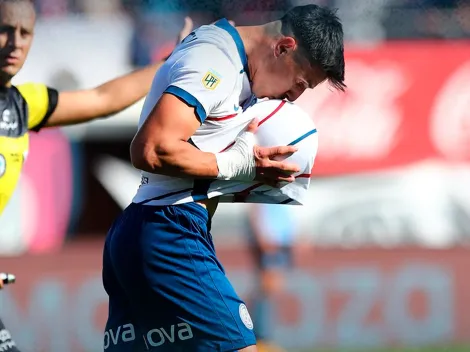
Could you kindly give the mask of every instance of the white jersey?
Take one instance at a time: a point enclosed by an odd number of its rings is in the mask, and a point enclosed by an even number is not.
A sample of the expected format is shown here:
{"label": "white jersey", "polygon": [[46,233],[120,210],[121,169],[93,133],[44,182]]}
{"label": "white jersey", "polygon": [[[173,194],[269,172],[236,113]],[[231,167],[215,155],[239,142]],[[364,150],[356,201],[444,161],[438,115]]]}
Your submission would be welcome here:
{"label": "white jersey", "polygon": [[[175,95],[194,108],[202,124],[191,138],[190,142],[203,151],[217,153],[227,148],[254,117],[247,109],[257,102],[256,98],[252,95],[248,75],[247,59],[242,40],[235,28],[225,20],[220,20],[215,25],[203,26],[192,33],[177,47],[171,56],[158,72],[153,82],[151,90],[146,99],[139,122],[139,129],[163,93],[167,93]],[[255,183],[244,183],[236,181],[208,180],[193,180],[186,178],[178,178],[142,172],[142,182],[132,202],[150,205],[164,205],[179,204],[222,196],[221,201],[230,202],[292,203],[303,204],[303,190],[307,188],[309,179],[304,175],[309,174],[313,164],[314,154],[306,168],[311,168],[302,171],[297,186],[289,185],[282,188],[283,192]]]}

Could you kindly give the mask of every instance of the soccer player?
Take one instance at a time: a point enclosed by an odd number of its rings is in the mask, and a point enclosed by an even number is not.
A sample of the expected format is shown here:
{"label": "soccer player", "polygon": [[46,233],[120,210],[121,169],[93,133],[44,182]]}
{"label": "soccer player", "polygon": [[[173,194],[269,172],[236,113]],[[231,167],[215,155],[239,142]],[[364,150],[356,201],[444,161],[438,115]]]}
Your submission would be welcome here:
{"label": "soccer player", "polygon": [[[89,121],[96,118],[108,116],[118,112],[133,104],[145,96],[149,90],[156,71],[161,65],[162,61],[150,66],[113,80],[93,89],[70,92],[59,92],[54,89],[38,83],[29,83],[15,86],[10,83],[12,79],[22,67],[27,57],[34,36],[35,14],[34,3],[30,0],[0,0],[0,216],[17,184],[28,149],[29,131],[37,132],[42,128],[69,125]],[[0,319],[0,331],[4,328]],[[186,25],[183,31],[188,30]]]}
{"label": "soccer player", "polygon": [[267,204],[253,204],[250,208],[248,214],[247,235],[256,267],[256,285],[251,304],[253,310],[254,326],[260,352],[264,351],[275,352],[283,351],[271,343],[273,322],[272,313],[271,298],[281,290],[284,284],[285,275],[292,265],[292,249],[296,232],[296,224],[293,207],[286,207],[281,205]]}
{"label": "soccer player", "polygon": [[113,224],[107,236],[103,257],[103,283],[109,297],[109,314],[104,336],[104,350],[109,351],[169,351],[202,352],[257,351],[252,321],[245,305],[235,292],[216,256],[210,232],[211,219],[217,207],[218,198],[209,196],[208,191],[214,180],[247,182],[255,180],[271,185],[293,182],[298,166],[281,160],[297,150],[292,146],[264,148],[254,145],[257,121],[252,122],[231,148],[223,152],[208,152],[197,148],[196,137],[212,139],[215,146],[219,136],[240,123],[244,110],[260,98],[270,98],[295,100],[308,88],[312,88],[326,80],[340,90],[344,89],[343,27],[333,11],[314,5],[291,8],[280,20],[257,26],[234,28],[225,19],[195,30],[180,44],[158,72],[144,104],[138,130],[130,147],[132,164],[142,171],[142,183],[132,203]]}

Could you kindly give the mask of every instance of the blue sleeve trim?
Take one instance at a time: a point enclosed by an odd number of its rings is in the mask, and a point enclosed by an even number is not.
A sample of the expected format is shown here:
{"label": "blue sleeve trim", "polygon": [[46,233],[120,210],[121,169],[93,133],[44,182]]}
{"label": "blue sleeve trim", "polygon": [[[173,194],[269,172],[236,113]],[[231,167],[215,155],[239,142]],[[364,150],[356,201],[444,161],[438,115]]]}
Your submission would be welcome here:
{"label": "blue sleeve trim", "polygon": [[187,105],[195,108],[195,112],[197,116],[201,123],[203,123],[207,116],[205,109],[202,105],[194,96],[183,89],[176,86],[169,86],[164,93],[168,93],[173,95],[179,98],[184,101]]}

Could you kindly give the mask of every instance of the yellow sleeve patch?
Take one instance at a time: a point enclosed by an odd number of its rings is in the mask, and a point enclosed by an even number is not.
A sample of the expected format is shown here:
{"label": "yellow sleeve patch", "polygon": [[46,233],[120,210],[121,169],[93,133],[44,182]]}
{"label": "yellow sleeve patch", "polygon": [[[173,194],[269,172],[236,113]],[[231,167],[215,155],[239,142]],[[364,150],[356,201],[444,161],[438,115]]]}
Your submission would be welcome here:
{"label": "yellow sleeve patch", "polygon": [[219,83],[220,83],[220,76],[211,71],[208,71],[205,75],[202,80],[204,87],[210,90],[215,90]]}
{"label": "yellow sleeve patch", "polygon": [[30,83],[19,85],[17,87],[23,97],[26,101],[28,106],[28,129],[32,129],[37,126],[42,122],[46,115],[48,110],[49,105],[48,88],[44,84]]}

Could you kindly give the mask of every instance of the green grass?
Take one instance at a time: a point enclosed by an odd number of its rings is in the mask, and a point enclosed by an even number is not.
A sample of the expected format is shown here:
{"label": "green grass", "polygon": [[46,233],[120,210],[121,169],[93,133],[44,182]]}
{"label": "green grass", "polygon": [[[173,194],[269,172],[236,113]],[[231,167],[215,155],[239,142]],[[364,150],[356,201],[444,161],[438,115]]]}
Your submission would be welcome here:
{"label": "green grass", "polygon": [[384,348],[376,349],[378,348],[370,349],[314,349],[295,351],[296,352],[470,352],[470,345],[465,346],[459,345],[461,346],[452,345],[454,346],[446,346],[426,347],[422,347],[408,348],[404,347],[390,348]]}

